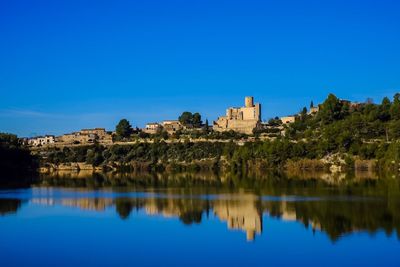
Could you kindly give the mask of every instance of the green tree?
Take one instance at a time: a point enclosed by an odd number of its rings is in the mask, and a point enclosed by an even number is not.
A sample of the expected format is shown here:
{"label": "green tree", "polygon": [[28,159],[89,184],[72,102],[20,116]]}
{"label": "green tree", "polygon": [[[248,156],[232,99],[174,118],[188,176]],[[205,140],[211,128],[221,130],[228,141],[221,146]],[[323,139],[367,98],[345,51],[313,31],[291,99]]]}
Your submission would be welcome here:
{"label": "green tree", "polygon": [[193,114],[190,112],[186,111],[181,114],[178,119],[182,125],[186,126],[191,125],[193,118]]}
{"label": "green tree", "polygon": [[125,199],[117,199],[116,204],[116,210],[120,217],[120,218],[124,220],[128,218],[134,208],[132,204],[129,200]]}
{"label": "green tree", "polygon": [[306,119],[307,115],[307,108],[305,107],[304,106],[300,113],[300,120],[303,121]]}
{"label": "green tree", "polygon": [[321,109],[319,113],[319,117],[323,122],[327,124],[340,119],[342,118],[342,111],[343,105],[339,99],[333,94],[329,94],[327,98],[321,106]]}
{"label": "green tree", "polygon": [[389,125],[389,132],[390,138],[395,139],[399,138],[400,136],[400,120],[395,120],[397,121],[391,121]]}
{"label": "green tree", "polygon": [[0,168],[2,172],[3,176],[0,177],[0,187],[3,185],[16,185],[21,183],[21,185],[30,181],[25,180],[30,176],[21,175],[28,173],[35,173],[38,166],[38,158],[32,155],[30,151],[23,145],[21,141],[16,135],[4,133],[0,133]]}
{"label": "green tree", "polygon": [[201,115],[197,112],[193,114],[190,112],[186,111],[181,114],[178,119],[182,125],[190,127],[200,128],[202,125]]}
{"label": "green tree", "polygon": [[201,127],[202,124],[201,115],[197,112],[193,114],[192,122],[192,126],[196,128],[197,128]]}
{"label": "green tree", "polygon": [[400,93],[396,93],[394,97],[393,104],[391,105],[390,112],[391,118],[394,120],[399,120],[400,118]]}
{"label": "green tree", "polygon": [[18,148],[20,147],[20,143],[18,138],[16,135],[12,134],[4,133],[0,133],[0,146],[4,147],[13,148]]}
{"label": "green tree", "polygon": [[123,138],[129,138],[133,131],[132,127],[130,123],[127,119],[122,119],[118,124],[116,127],[116,133],[118,137]]}
{"label": "green tree", "polygon": [[147,133],[142,131],[139,131],[138,137],[141,138],[149,138],[150,136],[151,135]]}
{"label": "green tree", "polygon": [[381,121],[385,122],[390,120],[390,115],[391,103],[388,97],[384,97],[386,98],[383,98],[379,111],[379,116],[378,116]]}
{"label": "green tree", "polygon": [[167,140],[169,136],[168,132],[164,130],[164,131],[161,132],[161,138],[165,140]]}

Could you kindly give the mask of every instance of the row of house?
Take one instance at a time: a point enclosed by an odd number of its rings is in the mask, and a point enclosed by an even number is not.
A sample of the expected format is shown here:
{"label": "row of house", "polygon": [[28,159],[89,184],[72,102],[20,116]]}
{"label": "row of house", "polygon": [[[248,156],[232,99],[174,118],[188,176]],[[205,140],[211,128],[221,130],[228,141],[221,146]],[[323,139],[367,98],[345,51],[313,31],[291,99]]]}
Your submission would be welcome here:
{"label": "row of house", "polygon": [[[226,115],[220,117],[214,122],[212,127],[214,131],[220,132],[229,131],[234,131],[247,134],[252,134],[255,129],[264,129],[269,127],[266,123],[262,123],[261,118],[261,103],[254,103],[254,98],[249,96],[245,98],[245,105],[242,107],[231,107],[226,110]],[[103,128],[96,128],[92,129],[83,129],[80,131],[71,133],[56,137],[52,135],[41,136],[25,140],[29,146],[44,146],[58,143],[63,145],[78,144],[88,144],[97,142],[104,144],[108,144],[112,143],[112,132],[108,132]],[[180,130],[188,129],[179,120],[166,120],[160,123],[157,122],[147,123],[145,127],[142,131],[149,134],[155,134],[162,130],[166,131],[168,134],[172,134]],[[283,125],[294,123],[299,114],[291,116],[285,116],[280,118]],[[346,100],[340,100],[343,104],[347,105],[352,109],[356,109],[362,106],[364,103],[353,102]],[[314,115],[319,112],[320,106],[312,106],[308,112],[309,115]]]}
{"label": "row of house", "polygon": [[[257,103],[254,103],[254,97],[245,97],[245,107],[231,107],[226,110],[226,116],[222,116],[217,119],[218,120],[213,122],[213,130],[220,132],[233,130],[234,131],[250,134],[254,131],[252,130],[261,124],[261,104]],[[143,131],[150,134],[154,134],[161,130],[161,129],[165,130],[170,134],[180,130],[188,129],[177,120],[168,120],[160,123],[156,122],[147,123]]]}
{"label": "row of house", "polygon": [[83,143],[95,143],[93,142],[105,143],[112,142],[112,134],[111,132],[107,132],[104,128],[95,128],[93,129],[83,129],[80,131],[62,135],[56,139],[57,141],[58,142],[66,144]]}
{"label": "row of house", "polygon": [[[254,99],[251,95],[245,98],[244,107],[231,107],[226,110],[226,115],[220,117],[214,122],[212,127],[214,131],[220,132],[229,131],[234,131],[247,134],[252,134],[254,129],[263,127],[263,124],[261,120],[261,103],[254,103]],[[150,134],[154,134],[162,130],[166,130],[170,135],[180,130],[187,128],[177,120],[167,120],[160,123],[156,122],[147,123],[143,131]],[[288,116],[281,118],[283,124],[294,123],[296,116]],[[309,111],[313,113],[318,112],[318,106]]]}
{"label": "row of house", "polygon": [[77,132],[70,133],[59,136],[50,135],[40,136],[32,138],[25,139],[27,145],[35,147],[50,145],[58,144],[62,145],[83,144],[89,144],[97,142],[103,144],[108,144],[112,143],[112,132],[105,131],[105,128],[96,128],[92,129],[83,129]]}
{"label": "row of house", "polygon": [[161,129],[166,131],[170,134],[172,134],[180,130],[186,129],[185,128],[181,123],[180,121],[176,120],[167,120],[160,123],[156,122],[151,123],[147,123],[145,129],[144,127],[143,132],[145,132],[149,134],[154,134],[160,131]]}
{"label": "row of house", "polygon": [[48,145],[53,144],[56,142],[56,139],[54,135],[47,135],[43,136],[39,136],[34,138],[29,138],[25,140],[26,144],[30,146],[34,146],[35,147]]}
{"label": "row of house", "polygon": [[[243,133],[250,134],[254,131],[252,130],[260,125],[261,125],[261,104],[257,103],[254,103],[254,97],[245,97],[245,107],[231,107],[226,110],[226,116],[222,116],[217,119],[218,120],[213,122],[213,130],[218,132],[229,131],[231,130]],[[177,120],[167,120],[160,123],[156,122],[147,123],[143,131],[150,134],[154,134],[162,129],[166,131],[170,134],[172,134],[179,130],[188,129]]]}

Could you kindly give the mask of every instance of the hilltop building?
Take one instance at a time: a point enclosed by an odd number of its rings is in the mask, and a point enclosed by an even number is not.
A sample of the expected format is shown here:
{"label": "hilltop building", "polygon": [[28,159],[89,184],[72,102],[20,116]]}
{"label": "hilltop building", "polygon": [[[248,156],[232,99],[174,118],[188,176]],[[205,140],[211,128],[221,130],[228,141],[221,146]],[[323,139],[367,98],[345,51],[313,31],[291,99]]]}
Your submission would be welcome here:
{"label": "hilltop building", "polygon": [[181,130],[183,129],[183,125],[177,120],[165,120],[167,121],[163,121],[162,124],[163,128],[170,134],[171,134],[179,130]]}
{"label": "hilltop building", "polygon": [[28,139],[27,142],[29,146],[35,146],[33,147],[43,146],[47,145],[54,144],[56,140],[54,135],[46,135],[44,136],[40,136]]}
{"label": "hilltop building", "polygon": [[217,121],[214,121],[213,126],[213,130],[220,132],[233,130],[234,131],[247,134],[252,134],[254,129],[260,125],[261,121],[261,103],[254,103],[254,97],[245,97],[245,106],[237,108],[233,107],[226,109],[226,116],[219,117]]}
{"label": "hilltop building", "polygon": [[96,141],[100,143],[107,144],[112,143],[112,135],[103,128],[95,128],[93,129],[83,129],[80,131],[62,135],[63,136],[57,137],[57,141],[58,143],[69,144],[88,144],[93,143]]}
{"label": "hilltop building", "polygon": [[150,134],[154,134],[157,133],[158,130],[162,128],[162,127],[159,123],[155,122],[151,122],[153,123],[147,123],[145,129],[144,127],[143,132]]}
{"label": "hilltop building", "polygon": [[107,136],[107,132],[106,132],[105,128],[96,128],[92,129],[82,129],[80,132],[80,134],[84,135],[88,135],[92,134],[96,135],[99,139],[101,139]]}
{"label": "hilltop building", "polygon": [[319,106],[312,106],[314,107],[310,107],[310,109],[308,113],[310,115],[311,115],[315,114],[319,112]]}
{"label": "hilltop building", "polygon": [[296,116],[284,116],[286,117],[281,117],[280,120],[281,120],[283,124],[287,124],[294,123],[296,119]]}
{"label": "hilltop building", "polygon": [[80,144],[93,143],[97,138],[95,134],[83,134],[80,132],[75,132],[71,133],[65,134],[57,138],[57,142],[67,144]]}
{"label": "hilltop building", "polygon": [[149,134],[154,134],[158,131],[162,129],[169,133],[167,134],[172,134],[176,132],[177,131],[184,129],[184,126],[177,120],[166,120],[160,123],[155,122],[151,123],[147,123],[145,129],[144,127],[143,131]]}

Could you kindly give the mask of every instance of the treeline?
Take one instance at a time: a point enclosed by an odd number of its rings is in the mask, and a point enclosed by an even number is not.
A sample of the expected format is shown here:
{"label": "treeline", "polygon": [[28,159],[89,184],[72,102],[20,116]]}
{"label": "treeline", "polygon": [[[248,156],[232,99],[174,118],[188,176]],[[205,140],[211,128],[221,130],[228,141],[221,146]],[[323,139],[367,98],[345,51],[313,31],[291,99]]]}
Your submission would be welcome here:
{"label": "treeline", "polygon": [[292,149],[292,147],[299,147],[303,144],[293,144],[279,140],[274,141],[247,143],[241,147],[233,142],[199,142],[167,143],[163,141],[151,143],[139,143],[131,145],[115,145],[108,147],[97,145],[74,147],[65,147],[62,149],[54,148],[50,148],[41,152],[45,162],[53,163],[84,162],[98,166],[105,164],[116,162],[126,164],[131,162],[170,163],[190,163],[194,161],[208,160],[223,161],[238,165],[246,162],[251,159],[264,159],[269,162],[271,167],[279,164],[290,158],[304,156],[304,148]]}
{"label": "treeline", "polygon": [[295,123],[291,124],[288,130],[288,138],[297,140],[302,138],[311,139],[318,139],[330,145],[325,148],[331,151],[338,148],[348,150],[357,150],[357,146],[361,142],[367,140],[374,140],[378,139],[386,141],[396,141],[400,136],[400,94],[396,94],[391,102],[386,96],[379,105],[370,102],[362,103],[353,103],[339,99],[331,93],[326,100],[321,104],[319,112],[314,115],[306,114],[307,109],[300,112]]}
{"label": "treeline", "polygon": [[362,159],[377,159],[382,166],[393,168],[398,166],[400,155],[400,146],[399,142],[400,132],[400,94],[396,94],[391,102],[390,98],[385,97],[380,104],[375,104],[370,100],[365,103],[353,103],[339,99],[331,93],[326,100],[319,107],[319,112],[314,115],[307,114],[305,108],[298,116],[295,122],[288,127],[286,139],[299,141],[309,144],[307,150],[307,155],[313,157],[322,157],[330,154],[339,153],[352,157],[356,156]]}
{"label": "treeline", "polygon": [[[65,147],[61,149],[53,148],[42,151],[43,163],[52,163],[56,164],[74,162],[85,162],[94,166],[111,165],[116,163],[120,166],[142,163],[150,169],[169,166],[179,170],[184,170],[183,165],[194,169],[193,164],[200,168],[217,169],[225,167],[234,172],[244,172],[255,167],[259,169],[284,168],[288,162],[304,161],[304,159],[317,160],[326,156],[326,151],[319,141],[302,141],[294,142],[287,139],[275,139],[277,140],[249,142],[241,146],[233,142],[203,142],[167,143],[162,141],[154,143],[139,143],[131,145],[116,145],[108,147],[98,145],[75,147]],[[387,168],[393,168],[400,163],[400,143],[378,143],[373,145],[378,146],[376,156],[380,166]],[[346,155],[346,165],[351,169],[354,165],[354,157]],[[360,158],[365,159],[372,157],[359,152]],[[321,169],[321,164],[316,164],[308,160],[316,166]],[[372,146],[371,143],[364,146]],[[200,164],[203,162],[209,165]]]}
{"label": "treeline", "polygon": [[99,166],[109,164],[117,163],[117,165],[126,165],[133,162],[138,163],[147,163],[150,168],[157,166],[161,166],[166,163],[190,163],[194,161],[199,161],[207,159],[212,159],[218,161],[223,154],[225,145],[221,143],[200,142],[196,143],[187,142],[183,143],[166,143],[161,141],[153,143],[139,143],[131,145],[114,145],[110,147],[106,147],[99,145],[76,147],[65,147],[62,149],[52,148],[41,152],[45,154],[44,162],[52,163],[56,164],[72,162],[85,162],[94,166]]}
{"label": "treeline", "polygon": [[0,133],[0,186],[19,186],[25,184],[29,184],[36,171],[39,166],[39,162],[37,157],[31,155],[30,151],[22,145],[18,137],[12,134]]}

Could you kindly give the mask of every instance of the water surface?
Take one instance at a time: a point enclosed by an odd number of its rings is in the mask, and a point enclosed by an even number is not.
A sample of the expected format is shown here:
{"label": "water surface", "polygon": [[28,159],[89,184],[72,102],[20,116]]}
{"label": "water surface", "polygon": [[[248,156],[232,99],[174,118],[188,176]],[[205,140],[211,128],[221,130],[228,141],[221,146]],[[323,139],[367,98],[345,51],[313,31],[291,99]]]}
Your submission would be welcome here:
{"label": "water surface", "polygon": [[305,186],[296,190],[289,187],[260,190],[213,187],[187,187],[105,188],[37,186],[29,189],[0,190],[0,246],[1,266],[223,266],[356,266],[400,266],[399,254],[400,248],[400,204],[396,192],[393,197],[389,192],[389,187],[381,187],[375,184],[382,194],[369,194],[371,187],[365,189],[365,185],[346,190]]}

